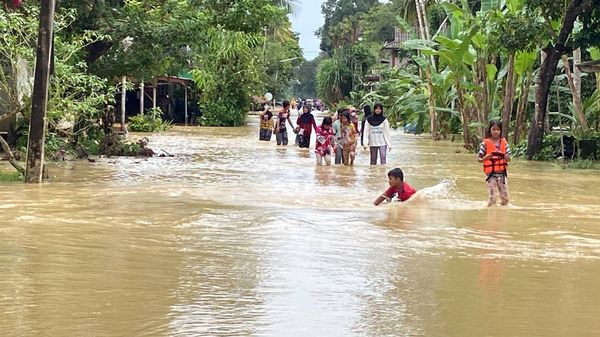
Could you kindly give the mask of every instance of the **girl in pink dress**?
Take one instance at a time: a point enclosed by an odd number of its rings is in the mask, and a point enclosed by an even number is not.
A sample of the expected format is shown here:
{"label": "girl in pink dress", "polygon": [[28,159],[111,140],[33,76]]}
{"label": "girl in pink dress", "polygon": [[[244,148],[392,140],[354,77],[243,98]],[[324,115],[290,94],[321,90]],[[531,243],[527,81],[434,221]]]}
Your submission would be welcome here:
{"label": "girl in pink dress", "polygon": [[335,132],[332,126],[332,117],[324,117],[321,126],[317,129],[316,136],[316,142],[315,151],[316,155],[317,165],[322,165],[324,159],[327,166],[331,165],[331,154],[335,145]]}

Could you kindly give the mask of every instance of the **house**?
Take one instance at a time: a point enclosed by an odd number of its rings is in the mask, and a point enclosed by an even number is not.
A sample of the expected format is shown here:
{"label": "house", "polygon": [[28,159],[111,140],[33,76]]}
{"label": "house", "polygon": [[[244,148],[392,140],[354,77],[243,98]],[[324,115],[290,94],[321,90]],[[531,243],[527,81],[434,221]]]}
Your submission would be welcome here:
{"label": "house", "polygon": [[134,85],[132,89],[128,90],[124,93],[120,91],[115,95],[117,110],[117,114],[119,122],[124,118],[141,114],[152,108],[160,108],[163,113],[163,119],[176,123],[193,123],[199,114],[197,92],[193,89],[193,80],[190,73],[183,72],[173,76],[162,76],[153,78],[151,81],[140,81],[139,79],[128,78]]}
{"label": "house", "polygon": [[390,42],[385,43],[382,49],[383,50],[389,51],[389,57],[386,63],[388,63],[390,67],[395,68],[399,68],[403,66],[408,63],[409,59],[398,54],[401,49],[402,51],[402,43],[406,41],[411,39],[410,33],[399,27],[395,27],[394,32],[394,40]]}

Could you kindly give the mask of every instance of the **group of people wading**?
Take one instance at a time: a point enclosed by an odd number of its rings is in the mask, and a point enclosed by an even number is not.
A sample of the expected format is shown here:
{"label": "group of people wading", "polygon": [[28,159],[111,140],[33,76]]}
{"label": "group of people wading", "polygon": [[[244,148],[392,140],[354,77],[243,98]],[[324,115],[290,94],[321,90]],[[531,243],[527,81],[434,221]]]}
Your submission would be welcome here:
{"label": "group of people wading", "polygon": [[390,124],[383,112],[383,104],[375,103],[373,112],[368,104],[363,107],[364,117],[361,124],[355,107],[340,108],[333,116],[323,117],[320,127],[316,122],[310,106],[304,105],[296,121],[296,127],[292,122],[290,111],[290,105],[289,101],[284,101],[281,109],[276,116],[272,113],[269,105],[264,105],[264,110],[260,112],[260,123],[259,140],[269,141],[274,133],[278,145],[284,146],[288,145],[288,135],[287,128],[288,124],[296,135],[296,145],[302,148],[309,148],[311,136],[314,129],[316,137],[315,150],[317,165],[331,165],[331,159],[333,155],[335,164],[354,165],[359,135],[362,147],[370,149],[370,165],[376,165],[378,156],[380,164],[386,164],[386,157],[387,151],[391,150],[390,141]]}
{"label": "group of people wading", "polygon": [[[335,164],[354,165],[359,135],[362,148],[370,150],[370,165],[376,165],[379,157],[379,164],[386,164],[386,153],[391,150],[390,124],[384,114],[382,103],[376,103],[371,111],[369,104],[363,107],[364,116],[359,128],[359,119],[356,109],[352,107],[341,108],[332,116],[323,117],[320,127],[316,122],[310,106],[304,105],[296,121],[296,126],[292,123],[289,101],[284,101],[282,107],[276,117],[271,111],[270,105],[266,104],[260,114],[260,123],[259,140],[270,141],[274,133],[278,146],[288,146],[287,124],[296,135],[295,144],[302,148],[309,148],[311,136],[314,129],[316,137],[315,150],[317,165],[331,165],[331,159],[333,155]],[[486,137],[481,144],[478,155],[479,162],[483,163],[489,197],[488,206],[496,205],[496,194],[500,195],[501,205],[507,205],[509,201],[507,175],[507,167],[511,157],[511,151],[506,140],[501,135],[502,123],[498,121],[491,121],[488,128]],[[403,175],[400,169],[393,169],[388,175],[390,186],[402,192],[403,180]],[[387,192],[375,201],[376,205],[391,198]],[[392,178],[402,176],[399,182],[392,183]],[[409,198],[398,198],[403,201]],[[393,173],[397,170],[401,173]]]}

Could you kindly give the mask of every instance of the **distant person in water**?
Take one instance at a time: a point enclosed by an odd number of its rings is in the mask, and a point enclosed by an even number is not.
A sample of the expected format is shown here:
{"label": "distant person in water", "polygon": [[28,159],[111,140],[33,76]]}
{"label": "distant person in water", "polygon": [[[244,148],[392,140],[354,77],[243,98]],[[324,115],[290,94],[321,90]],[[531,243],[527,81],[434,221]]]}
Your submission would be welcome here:
{"label": "distant person in water", "polygon": [[357,131],[354,125],[351,121],[350,113],[346,111],[340,116],[340,127],[342,136],[338,143],[342,148],[343,164],[352,166],[354,164],[357,141]]}
{"label": "distant person in water", "polygon": [[322,165],[324,159],[327,166],[331,165],[331,155],[335,146],[335,132],[332,126],[332,117],[324,117],[321,126],[317,129],[316,134],[316,140],[315,151],[316,155],[317,165]]}
{"label": "distant person in water", "polygon": [[394,168],[388,172],[388,182],[390,187],[380,196],[372,203],[376,206],[380,205],[384,201],[391,202],[395,195],[401,203],[407,200],[416,193],[416,190],[411,186],[408,183],[404,182],[404,174],[400,168]]}
{"label": "distant person in water", "polygon": [[387,151],[391,150],[390,141],[390,126],[389,122],[383,113],[383,105],[377,102],[374,106],[374,112],[370,116],[366,118],[366,122],[363,131],[364,136],[368,142],[364,148],[369,147],[370,151],[370,165],[376,165],[378,154],[380,159],[380,164],[386,164],[386,159]]}
{"label": "distant person in water", "polygon": [[372,113],[372,111],[370,105],[365,105],[363,108],[364,115],[361,124],[361,129],[360,127],[361,133],[360,132],[361,137],[361,146],[364,147],[364,136],[365,124],[367,119]]}
{"label": "distant person in water", "polygon": [[350,114],[350,120],[354,126],[356,131],[357,135],[360,134],[360,133],[362,129],[359,129],[359,125],[360,121],[355,107],[351,106],[347,108]]}
{"label": "distant person in water", "polygon": [[270,106],[267,104],[264,105],[264,110],[259,113],[260,123],[259,140],[270,141],[272,134],[274,126],[273,114],[270,110]]}
{"label": "distant person in water", "polygon": [[287,146],[288,142],[288,135],[286,127],[286,121],[288,122],[292,129],[294,129],[293,125],[290,118],[290,105],[289,101],[284,101],[282,108],[278,114],[276,123],[275,130],[277,145],[282,145]]}
{"label": "distant person in water", "polygon": [[488,206],[496,205],[497,195],[500,194],[501,205],[507,205],[509,201],[507,174],[508,163],[511,159],[511,150],[505,138],[501,137],[502,129],[502,122],[498,121],[492,120],[489,125],[486,136],[480,147],[478,155],[478,161],[483,164],[483,169],[486,176],[486,180],[489,195]]}
{"label": "distant person in water", "polygon": [[[332,126],[335,132],[336,142],[339,145],[342,138],[342,133],[341,122],[339,117],[346,111],[344,108],[339,108],[341,109],[338,109],[333,118],[333,122]],[[343,150],[341,146],[337,146],[334,152],[335,156],[335,164],[341,164],[343,159]]]}
{"label": "distant person in water", "polygon": [[302,114],[298,117],[297,122],[297,127],[295,130],[298,136],[298,144],[300,148],[309,148],[312,129],[317,130],[317,127],[314,116],[311,112],[311,106],[305,105],[302,109]]}

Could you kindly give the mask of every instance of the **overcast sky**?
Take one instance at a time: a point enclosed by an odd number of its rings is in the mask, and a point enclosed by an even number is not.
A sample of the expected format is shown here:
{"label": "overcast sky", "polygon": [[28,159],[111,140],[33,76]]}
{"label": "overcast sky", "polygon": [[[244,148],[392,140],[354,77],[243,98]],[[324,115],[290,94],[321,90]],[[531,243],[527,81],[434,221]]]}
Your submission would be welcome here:
{"label": "overcast sky", "polygon": [[319,55],[319,46],[320,42],[319,38],[314,35],[314,32],[323,25],[324,20],[321,11],[321,5],[324,0],[296,0],[297,5],[295,6],[294,11],[290,18],[292,23],[293,30],[299,34],[300,46],[303,50],[305,58],[309,61]]}

